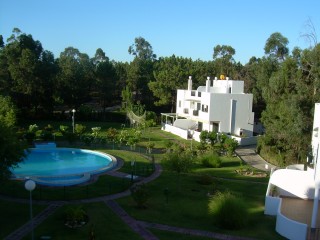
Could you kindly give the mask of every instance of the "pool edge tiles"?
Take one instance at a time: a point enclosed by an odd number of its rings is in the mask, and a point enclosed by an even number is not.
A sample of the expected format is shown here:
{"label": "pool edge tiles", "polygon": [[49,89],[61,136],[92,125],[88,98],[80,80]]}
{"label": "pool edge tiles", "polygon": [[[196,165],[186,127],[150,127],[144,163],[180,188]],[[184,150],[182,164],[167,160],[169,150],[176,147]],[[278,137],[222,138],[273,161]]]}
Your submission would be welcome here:
{"label": "pool edge tiles", "polygon": [[[81,172],[76,173],[56,174],[51,175],[49,174],[21,174],[13,172],[13,179],[18,180],[23,180],[27,178],[33,179],[36,183],[40,185],[61,187],[62,186],[69,186],[78,185],[84,183],[89,182],[92,176],[104,173],[112,170],[117,167],[118,162],[116,158],[110,154],[99,151],[95,151],[87,149],[69,148],[57,148],[53,149],[37,148],[31,148],[29,150],[43,153],[43,152],[51,154],[55,151],[68,151],[72,153],[76,152],[79,153],[83,153],[96,156],[101,157],[107,160],[108,164],[99,166],[95,169],[88,170],[84,168]],[[89,157],[86,161],[90,161]]]}

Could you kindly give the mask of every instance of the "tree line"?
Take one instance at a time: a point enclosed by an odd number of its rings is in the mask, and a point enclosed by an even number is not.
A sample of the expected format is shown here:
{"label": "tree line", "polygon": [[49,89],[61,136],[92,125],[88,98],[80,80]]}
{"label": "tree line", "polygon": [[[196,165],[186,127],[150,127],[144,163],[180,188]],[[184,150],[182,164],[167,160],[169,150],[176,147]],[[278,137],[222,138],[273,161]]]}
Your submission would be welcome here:
{"label": "tree line", "polygon": [[70,109],[74,108],[78,110],[85,107],[94,110],[99,109],[104,112],[107,107],[121,104],[124,90],[131,92],[129,101],[142,106],[148,110],[158,112],[174,112],[176,104],[176,89],[186,88],[188,76],[192,75],[194,88],[204,84],[207,76],[214,77],[223,74],[233,79],[239,79],[245,81],[245,92],[252,93],[254,97],[253,110],[257,119],[261,120],[265,128],[265,134],[260,139],[258,150],[264,154],[269,155],[280,164],[303,161],[309,149],[313,117],[314,103],[319,102],[320,81],[320,46],[316,40],[316,35],[313,31],[303,36],[313,41],[309,48],[303,49],[296,47],[290,52],[288,46],[289,40],[278,32],[273,33],[266,41],[264,49],[265,55],[260,58],[254,56],[244,65],[234,60],[235,49],[226,45],[218,45],[213,48],[212,61],[194,60],[189,58],[172,55],[168,57],[157,57],[150,43],[142,37],[137,37],[129,48],[127,52],[135,57],[131,62],[117,62],[109,59],[102,49],[98,48],[93,58],[73,47],[67,47],[56,59],[51,51],[43,49],[41,42],[33,39],[32,35],[23,33],[15,27],[12,34],[5,43],[0,34],[0,95],[9,96],[19,110],[20,114],[26,117],[45,116],[51,116],[54,110],[61,108]]}

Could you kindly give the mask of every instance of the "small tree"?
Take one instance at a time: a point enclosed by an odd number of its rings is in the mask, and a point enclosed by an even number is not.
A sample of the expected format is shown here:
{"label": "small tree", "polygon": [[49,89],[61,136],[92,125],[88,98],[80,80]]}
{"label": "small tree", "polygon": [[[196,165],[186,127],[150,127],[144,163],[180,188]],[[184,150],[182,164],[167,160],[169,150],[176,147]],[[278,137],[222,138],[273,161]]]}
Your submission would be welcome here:
{"label": "small tree", "polygon": [[24,149],[27,147],[24,141],[19,141],[18,136],[13,129],[15,122],[16,117],[15,114],[15,108],[9,97],[8,99],[0,95],[0,180],[6,179],[10,177],[11,173],[10,168],[17,166],[18,163],[22,161],[22,159],[25,155]]}
{"label": "small tree", "polygon": [[185,153],[185,151],[181,151],[181,152],[176,150],[176,151],[168,153],[166,153],[166,154],[162,161],[163,161],[164,165],[170,170],[176,172],[178,175],[178,184],[180,190],[180,174],[182,173],[186,173],[190,171],[193,164],[193,160],[190,154]]}
{"label": "small tree", "polygon": [[85,126],[81,124],[75,124],[75,132],[79,137],[84,134],[85,130],[86,130],[86,126]]}
{"label": "small tree", "polygon": [[202,131],[201,132],[199,138],[200,138],[200,142],[203,144],[207,144],[208,136],[208,131],[206,130]]}
{"label": "small tree", "polygon": [[232,138],[227,138],[224,143],[224,148],[226,149],[227,153],[228,156],[232,156],[234,154],[235,150],[238,146],[239,145],[237,140],[236,140]]}

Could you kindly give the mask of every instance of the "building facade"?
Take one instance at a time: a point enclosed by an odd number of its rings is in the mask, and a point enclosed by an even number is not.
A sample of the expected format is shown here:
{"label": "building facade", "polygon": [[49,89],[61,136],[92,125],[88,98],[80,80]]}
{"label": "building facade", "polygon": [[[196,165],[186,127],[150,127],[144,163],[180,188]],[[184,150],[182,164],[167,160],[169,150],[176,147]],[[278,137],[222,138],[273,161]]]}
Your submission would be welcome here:
{"label": "building facade", "polygon": [[[221,79],[216,78],[212,81],[208,76],[205,86],[200,86],[196,89],[193,89],[191,75],[188,80],[188,89],[177,89],[176,114],[163,114],[164,123],[183,130],[191,130],[196,139],[197,134],[204,130],[219,132],[238,137],[253,137],[254,115],[252,108],[253,95],[244,93],[244,82],[239,80]],[[171,127],[163,127],[164,130],[171,129]],[[186,136],[190,137],[190,133]]]}

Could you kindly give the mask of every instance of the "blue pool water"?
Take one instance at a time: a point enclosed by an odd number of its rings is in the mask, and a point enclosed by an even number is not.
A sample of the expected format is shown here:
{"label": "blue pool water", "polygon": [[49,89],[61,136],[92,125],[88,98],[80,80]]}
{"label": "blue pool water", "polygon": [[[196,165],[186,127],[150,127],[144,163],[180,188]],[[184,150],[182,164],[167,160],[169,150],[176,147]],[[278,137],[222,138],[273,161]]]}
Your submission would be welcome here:
{"label": "blue pool water", "polygon": [[97,174],[111,169],[114,165],[114,161],[110,155],[88,150],[67,148],[38,149],[30,149],[30,150],[23,162],[19,163],[18,167],[11,170],[15,178],[25,178],[27,177],[40,179],[51,182],[64,181],[69,183],[73,182],[77,183],[77,179],[81,179],[84,174]]}

